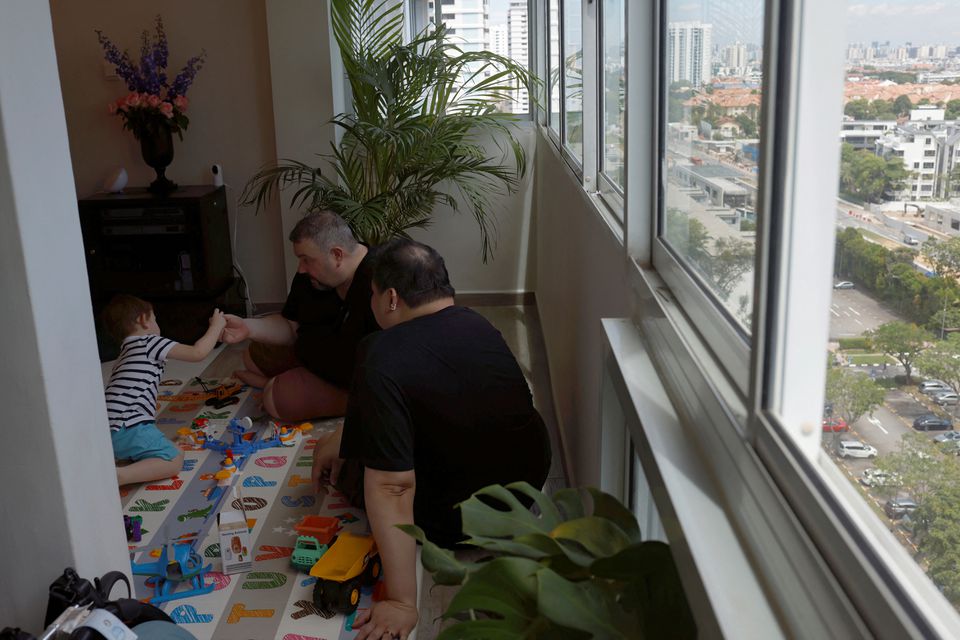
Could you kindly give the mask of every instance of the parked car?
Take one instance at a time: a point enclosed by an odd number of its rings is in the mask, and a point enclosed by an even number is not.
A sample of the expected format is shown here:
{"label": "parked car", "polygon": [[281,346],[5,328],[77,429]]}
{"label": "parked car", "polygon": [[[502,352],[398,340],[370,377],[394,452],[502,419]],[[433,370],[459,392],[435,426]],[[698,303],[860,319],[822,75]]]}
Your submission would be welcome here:
{"label": "parked car", "polygon": [[837,417],[825,417],[822,422],[822,428],[824,432],[845,432],[849,430],[848,425],[843,418]]}
{"label": "parked car", "polygon": [[910,498],[894,498],[885,502],[884,509],[887,516],[894,520],[900,519],[907,515],[912,513],[916,510],[918,506],[914,500]]}
{"label": "parked car", "polygon": [[960,441],[960,432],[956,431],[949,431],[942,434],[940,434],[934,437],[934,441],[939,442],[947,442]]}
{"label": "parked car", "polygon": [[841,440],[838,445],[838,455],[842,458],[852,457],[859,458],[874,458],[878,454],[877,449],[858,440]]}
{"label": "parked car", "polygon": [[846,281],[839,281],[834,285],[834,289],[851,289],[855,288],[854,282]]}
{"label": "parked car", "polygon": [[918,389],[921,393],[928,394],[934,394],[943,392],[954,391],[947,383],[939,380],[927,380],[922,382],[918,385]]}
{"label": "parked car", "polygon": [[920,431],[943,430],[952,429],[953,425],[951,418],[938,416],[934,414],[925,414],[916,418],[913,423],[913,428]]}
{"label": "parked car", "polygon": [[862,485],[869,487],[902,486],[902,480],[897,473],[880,470],[871,468],[864,471],[859,480]]}
{"label": "parked car", "polygon": [[942,391],[933,395],[933,401],[937,404],[942,406],[951,405],[956,405],[960,400],[960,394],[953,391]]}

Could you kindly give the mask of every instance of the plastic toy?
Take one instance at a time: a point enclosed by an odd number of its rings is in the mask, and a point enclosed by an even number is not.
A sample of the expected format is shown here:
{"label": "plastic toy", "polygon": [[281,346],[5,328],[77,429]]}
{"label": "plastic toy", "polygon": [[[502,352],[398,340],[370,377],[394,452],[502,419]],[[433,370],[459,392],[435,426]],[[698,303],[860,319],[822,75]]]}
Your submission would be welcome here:
{"label": "plastic toy", "polygon": [[349,614],[355,611],[359,603],[361,586],[374,584],[381,574],[381,562],[374,539],[370,536],[362,536],[347,532],[340,534],[329,548],[313,566],[310,571],[310,575],[317,578],[313,593],[314,605],[323,610]]}
{"label": "plastic toy", "polygon": [[306,572],[320,559],[333,543],[341,527],[338,518],[318,516],[305,516],[294,528],[300,535],[297,539],[294,550],[291,556],[291,565],[299,570]]}
{"label": "plastic toy", "polygon": [[294,447],[300,444],[304,433],[313,429],[312,423],[305,422],[299,425],[280,425],[274,422],[272,425],[275,437],[279,440],[281,445],[285,447]]}
{"label": "plastic toy", "polygon": [[302,518],[300,522],[293,527],[300,535],[308,536],[312,536],[324,543],[329,544],[333,537],[338,533],[341,528],[341,524],[339,519],[335,517],[312,515],[307,515]]}
{"label": "plastic toy", "polygon": [[[149,602],[154,605],[173,600],[213,592],[214,584],[205,585],[205,577],[212,567],[212,563],[204,567],[202,558],[188,543],[170,542],[163,546],[157,562],[132,563],[132,574],[148,576],[156,579],[154,596]],[[191,589],[183,591],[176,591],[181,582],[190,582]]]}
{"label": "plastic toy", "polygon": [[[208,449],[223,453],[230,449],[235,461],[241,457],[245,457],[263,449],[280,446],[280,439],[275,435],[269,439],[257,440],[253,439],[255,435],[251,430],[253,422],[248,418],[242,419],[231,419],[227,431],[221,439],[217,440],[208,437],[203,446]],[[231,435],[228,442],[227,434]]]}
{"label": "plastic toy", "polygon": [[124,525],[127,538],[128,541],[139,542],[142,540],[142,516],[135,516],[131,517],[124,514]]}
{"label": "plastic toy", "polygon": [[306,572],[310,570],[329,548],[328,544],[320,543],[317,538],[310,536],[299,536],[296,541],[294,549],[291,555],[291,565],[298,570]]}
{"label": "plastic toy", "polygon": [[173,402],[205,402],[206,405],[221,408],[229,404],[235,404],[240,401],[236,396],[243,388],[242,383],[236,382],[225,385],[221,384],[212,389],[208,388],[202,379],[194,378],[204,391],[200,392],[187,392],[176,394],[159,396],[158,400]]}

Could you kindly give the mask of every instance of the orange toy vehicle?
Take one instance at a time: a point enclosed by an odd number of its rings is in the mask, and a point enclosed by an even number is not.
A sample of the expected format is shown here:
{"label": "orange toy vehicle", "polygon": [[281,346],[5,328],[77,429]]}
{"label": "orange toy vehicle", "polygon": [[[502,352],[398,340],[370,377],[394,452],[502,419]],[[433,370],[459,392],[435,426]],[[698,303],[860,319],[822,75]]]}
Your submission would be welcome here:
{"label": "orange toy vehicle", "polygon": [[381,561],[373,537],[344,532],[337,537],[329,548],[313,566],[310,571],[310,575],[317,578],[313,594],[314,604],[322,610],[331,610],[346,614],[354,613],[359,603],[361,586],[374,584],[379,578],[381,573]]}

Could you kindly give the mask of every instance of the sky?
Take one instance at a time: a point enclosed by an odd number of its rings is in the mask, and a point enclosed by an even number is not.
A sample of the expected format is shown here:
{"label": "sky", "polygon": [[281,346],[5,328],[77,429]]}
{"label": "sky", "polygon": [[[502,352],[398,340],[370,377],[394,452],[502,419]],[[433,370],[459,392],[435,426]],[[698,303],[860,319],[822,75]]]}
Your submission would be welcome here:
{"label": "sky", "polygon": [[[960,0],[850,0],[846,5],[848,42],[890,41],[892,46],[904,43],[960,45]],[[714,42],[723,45],[737,40],[759,44],[759,36],[762,23],[762,0],[669,0],[668,13],[670,21],[706,21],[714,24]]]}
{"label": "sky", "polygon": [[[945,44],[949,46],[960,46],[960,0],[849,0],[846,4],[848,42],[890,41],[891,45],[899,45],[909,41],[915,44]],[[763,0],[669,0],[670,20],[704,20],[709,13],[715,23],[714,41],[722,46],[737,40],[759,44],[762,15]],[[489,0],[490,24],[505,23],[508,0]]]}

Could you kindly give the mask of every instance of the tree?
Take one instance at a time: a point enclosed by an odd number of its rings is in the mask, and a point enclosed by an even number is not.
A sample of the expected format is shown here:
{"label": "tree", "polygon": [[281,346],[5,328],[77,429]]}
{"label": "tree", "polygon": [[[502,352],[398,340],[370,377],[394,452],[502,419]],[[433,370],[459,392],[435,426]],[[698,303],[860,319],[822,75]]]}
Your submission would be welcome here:
{"label": "tree", "polygon": [[751,270],[754,264],[755,252],[755,244],[749,241],[735,238],[717,238],[714,244],[715,253],[711,257],[707,271],[715,290],[723,300],[727,300],[744,274]]}
{"label": "tree", "polygon": [[869,202],[880,201],[886,191],[900,189],[903,182],[912,174],[903,165],[902,161],[896,158],[885,159],[867,150],[855,150],[850,144],[842,144],[841,151],[840,187],[844,193],[851,194]]}
{"label": "tree", "polygon": [[833,413],[844,419],[850,425],[856,422],[861,416],[875,408],[883,402],[885,391],[869,377],[860,373],[855,373],[840,367],[830,367],[827,372],[826,400],[833,404]]}
{"label": "tree", "polygon": [[945,120],[953,120],[960,119],[960,99],[954,99],[948,101],[946,105]]}
{"label": "tree", "polygon": [[757,137],[757,124],[751,117],[744,113],[736,115],[735,120],[741,129],[743,137],[749,138],[753,138]]}
{"label": "tree", "polygon": [[960,334],[952,333],[944,340],[938,341],[926,349],[916,358],[915,363],[917,369],[922,371],[926,376],[942,380],[955,389],[960,389]]}
{"label": "tree", "polygon": [[960,469],[955,455],[942,460],[940,476],[949,480],[941,483],[940,487],[918,508],[913,517],[918,526],[915,530],[919,550],[927,566],[927,574],[942,590],[945,596],[956,606],[960,601],[960,520]]}
{"label": "tree", "polygon": [[929,496],[936,492],[942,485],[942,473],[943,459],[932,440],[922,434],[912,432],[903,434],[898,451],[878,459],[876,466],[881,470],[897,474],[902,482],[901,492],[910,495],[920,507],[924,504]]}
{"label": "tree", "polygon": [[844,106],[844,114],[856,120],[865,120],[870,119],[871,112],[869,105],[869,101],[860,98],[851,100]]}
{"label": "tree", "polygon": [[913,104],[908,95],[899,95],[894,101],[893,105],[895,110],[898,115],[908,115],[913,106]]}
{"label": "tree", "polygon": [[912,366],[914,361],[923,350],[926,342],[931,336],[923,329],[916,325],[898,321],[886,323],[867,333],[868,338],[877,350],[898,360],[905,370],[907,384],[911,383]]}
{"label": "tree", "polygon": [[943,286],[942,297],[943,304],[940,337],[944,339],[944,332],[946,321],[947,304],[951,290],[956,288],[956,282],[960,274],[960,237],[953,237],[941,242],[931,237],[922,247],[921,254],[934,268],[936,274],[950,286]]}

